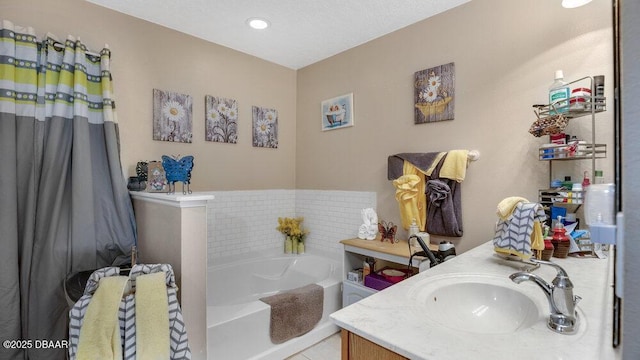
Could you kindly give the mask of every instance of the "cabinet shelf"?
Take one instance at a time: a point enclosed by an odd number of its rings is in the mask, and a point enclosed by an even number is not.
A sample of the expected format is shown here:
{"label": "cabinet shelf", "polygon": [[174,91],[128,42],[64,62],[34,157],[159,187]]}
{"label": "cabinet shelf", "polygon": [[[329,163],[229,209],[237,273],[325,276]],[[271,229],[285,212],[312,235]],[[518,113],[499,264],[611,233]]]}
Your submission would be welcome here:
{"label": "cabinet shelf", "polygon": [[544,205],[559,205],[567,207],[575,207],[574,212],[583,203],[584,199],[585,191],[574,191],[561,188],[554,189],[543,189],[539,190],[539,202]]}
{"label": "cabinet shelf", "polygon": [[596,158],[597,159],[606,158],[607,152],[607,144],[562,144],[552,145],[548,144],[545,146],[539,148],[539,160],[544,161],[560,161],[588,159]]}
{"label": "cabinet shelf", "polygon": [[[606,111],[606,98],[603,96],[574,96],[569,98],[570,104],[568,108],[559,106],[559,104],[566,101],[564,99],[550,104],[534,105],[533,106],[536,110],[536,115],[540,118],[544,118],[552,116],[556,113],[560,113],[565,117],[569,119],[574,119],[599,113]],[[571,84],[588,79],[587,77],[570,83]]]}

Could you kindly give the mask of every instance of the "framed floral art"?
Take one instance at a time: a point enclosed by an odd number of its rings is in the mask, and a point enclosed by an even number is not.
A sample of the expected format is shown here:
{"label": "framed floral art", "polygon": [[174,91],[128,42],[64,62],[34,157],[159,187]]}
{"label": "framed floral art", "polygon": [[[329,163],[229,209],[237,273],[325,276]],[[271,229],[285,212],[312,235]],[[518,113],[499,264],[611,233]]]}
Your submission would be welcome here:
{"label": "framed floral art", "polygon": [[278,146],[278,112],[274,109],[252,106],[252,131],[253,137],[252,142],[254,147],[277,148]]}
{"label": "framed floral art", "polygon": [[237,133],[238,121],[238,106],[236,100],[205,95],[205,140],[213,142],[233,143],[237,143],[238,137]]}
{"label": "framed floral art", "polygon": [[191,143],[193,134],[192,129],[192,96],[155,89],[153,91],[153,140],[176,142]]}

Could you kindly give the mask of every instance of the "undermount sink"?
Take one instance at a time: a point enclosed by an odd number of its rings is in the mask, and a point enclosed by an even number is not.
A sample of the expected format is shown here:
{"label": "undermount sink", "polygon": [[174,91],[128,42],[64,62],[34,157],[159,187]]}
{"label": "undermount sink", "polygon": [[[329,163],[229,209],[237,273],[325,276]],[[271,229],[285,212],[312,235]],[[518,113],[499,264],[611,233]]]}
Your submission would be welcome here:
{"label": "undermount sink", "polygon": [[542,309],[526,294],[520,291],[507,276],[503,277],[489,275],[467,274],[453,274],[427,278],[415,284],[409,291],[408,296],[417,302],[421,316],[425,316],[440,324],[456,330],[480,334],[508,334],[529,328],[540,321]]}

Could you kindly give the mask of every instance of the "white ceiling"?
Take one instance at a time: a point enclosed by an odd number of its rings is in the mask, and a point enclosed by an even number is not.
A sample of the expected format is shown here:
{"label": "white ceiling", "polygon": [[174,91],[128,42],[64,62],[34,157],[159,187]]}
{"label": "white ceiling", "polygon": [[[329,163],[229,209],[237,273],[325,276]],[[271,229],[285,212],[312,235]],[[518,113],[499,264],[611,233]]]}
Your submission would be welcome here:
{"label": "white ceiling", "polygon": [[[221,45],[294,69],[298,69],[329,57],[462,4],[471,0],[87,0],[87,1]],[[266,18],[272,25],[265,30],[253,30],[246,25],[246,20],[253,17]]]}

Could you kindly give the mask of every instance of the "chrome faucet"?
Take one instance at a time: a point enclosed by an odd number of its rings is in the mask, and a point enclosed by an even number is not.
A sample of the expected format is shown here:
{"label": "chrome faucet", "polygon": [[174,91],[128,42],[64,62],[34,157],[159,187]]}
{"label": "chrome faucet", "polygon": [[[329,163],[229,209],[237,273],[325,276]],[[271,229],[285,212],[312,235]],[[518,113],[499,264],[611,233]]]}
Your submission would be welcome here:
{"label": "chrome faucet", "polygon": [[531,262],[552,266],[557,270],[557,274],[551,285],[538,275],[526,272],[518,272],[510,275],[510,279],[516,283],[520,283],[527,280],[532,281],[538,285],[543,291],[547,297],[549,304],[551,313],[548,323],[548,327],[554,331],[565,334],[571,334],[578,330],[578,318],[575,309],[576,305],[581,298],[573,295],[573,285],[564,269],[558,265],[552,262],[534,259],[530,259]]}

